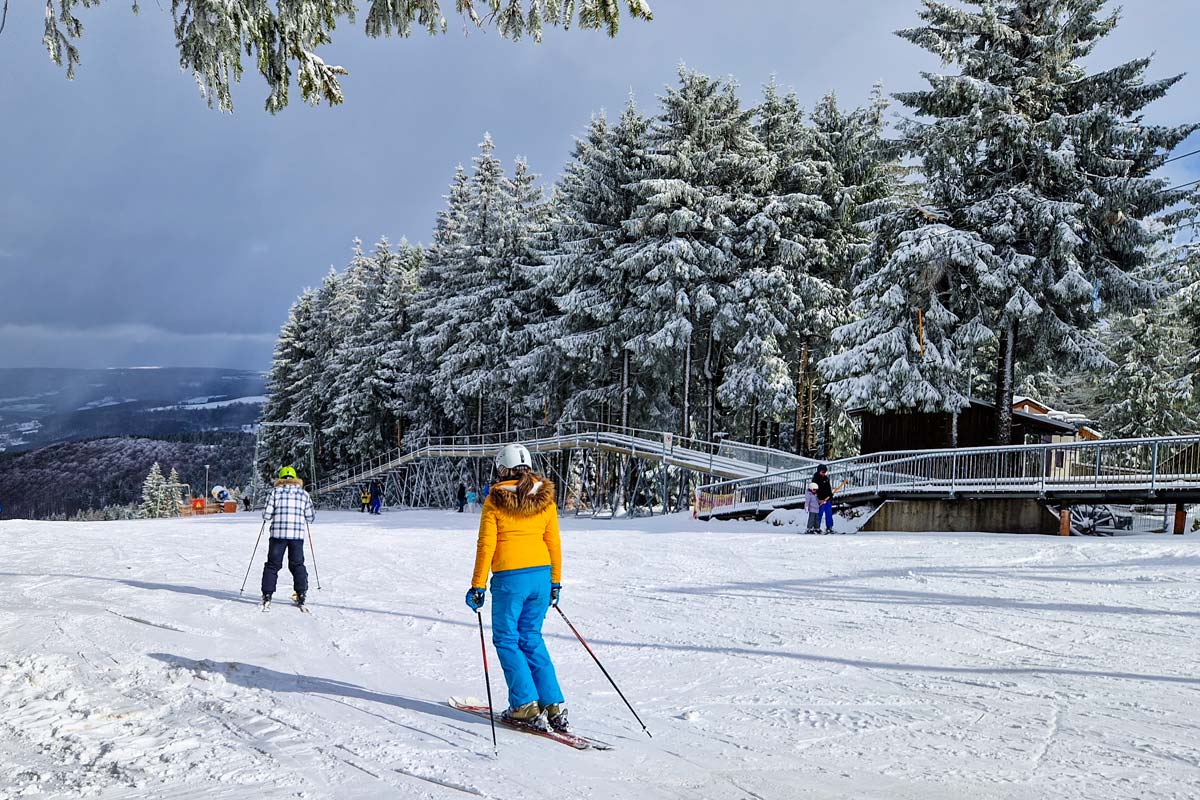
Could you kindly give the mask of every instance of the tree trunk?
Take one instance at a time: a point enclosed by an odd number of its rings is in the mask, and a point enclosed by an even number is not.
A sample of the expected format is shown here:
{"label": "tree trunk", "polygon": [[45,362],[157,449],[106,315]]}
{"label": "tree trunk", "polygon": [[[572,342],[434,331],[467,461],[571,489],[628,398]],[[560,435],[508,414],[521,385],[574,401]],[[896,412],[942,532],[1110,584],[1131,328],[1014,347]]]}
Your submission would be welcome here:
{"label": "tree trunk", "polygon": [[715,380],[713,365],[713,334],[709,330],[704,366],[704,371],[706,382],[706,436],[709,441],[713,440],[714,426]]}
{"label": "tree trunk", "polygon": [[690,416],[689,395],[692,352],[692,345],[690,335],[686,347],[683,386],[682,421],[681,427],[682,434],[685,438],[690,436]]}
{"label": "tree trunk", "polygon": [[1013,364],[1016,333],[1016,322],[1009,322],[1007,327],[1001,335],[998,351],[998,360],[995,387],[995,403],[997,412],[996,423],[996,446],[1006,446],[1010,444],[1012,435],[1012,412],[1014,388]]}
{"label": "tree trunk", "polygon": [[828,460],[830,451],[830,441],[832,430],[832,424],[833,406],[831,397],[827,394],[823,394],[824,420],[822,435],[822,441],[820,449],[820,460]]}
{"label": "tree trunk", "polygon": [[622,401],[621,424],[622,428],[628,428],[629,424],[628,416],[629,408],[629,353],[627,349],[623,349],[622,393]]}
{"label": "tree trunk", "polygon": [[801,363],[797,384],[797,412],[796,453],[810,457],[813,453],[813,383],[809,374],[812,355],[809,345],[805,343],[802,349]]}

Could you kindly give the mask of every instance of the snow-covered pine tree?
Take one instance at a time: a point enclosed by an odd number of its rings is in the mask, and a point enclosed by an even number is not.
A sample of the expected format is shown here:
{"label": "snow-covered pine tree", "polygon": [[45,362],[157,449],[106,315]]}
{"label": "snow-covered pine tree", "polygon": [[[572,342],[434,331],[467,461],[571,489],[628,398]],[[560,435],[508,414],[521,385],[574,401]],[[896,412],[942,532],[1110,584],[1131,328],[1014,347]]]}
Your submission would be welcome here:
{"label": "snow-covered pine tree", "polygon": [[828,258],[813,265],[814,275],[831,288],[830,299],[806,320],[810,351],[799,358],[799,387],[809,402],[801,405],[797,418],[797,451],[824,458],[830,456],[834,441],[841,444],[835,451],[839,456],[850,455],[845,445],[858,437],[844,406],[837,404],[825,389],[817,365],[818,359],[835,352],[830,336],[834,327],[854,320],[851,311],[856,267],[868,255],[873,220],[898,207],[904,190],[901,182],[906,171],[895,161],[899,152],[895,144],[884,139],[884,117],[888,104],[881,87],[876,86],[866,107],[843,109],[834,94],[825,95],[811,113],[810,148],[804,155],[820,175],[818,194],[830,210],[822,236]]}
{"label": "snow-covered pine tree", "polygon": [[471,198],[470,178],[460,163],[456,168],[446,199],[446,207],[438,213],[433,240],[418,276],[418,289],[411,308],[412,328],[399,345],[392,348],[387,357],[389,366],[395,371],[393,409],[397,416],[408,421],[406,441],[414,442],[425,436],[465,432],[461,413],[455,417],[444,410],[452,395],[452,387],[442,382],[439,370],[444,355],[457,335],[456,318],[453,314],[458,298],[470,289],[473,281],[473,265],[467,260],[468,208]]}
{"label": "snow-covered pine tree", "polygon": [[526,428],[550,422],[549,387],[542,383],[540,374],[542,337],[559,313],[554,301],[560,291],[553,280],[551,257],[558,249],[555,224],[556,206],[547,200],[537,181],[539,176],[531,172],[525,159],[517,158],[512,176],[513,208],[505,258],[509,263],[504,290],[493,305],[493,318],[505,344],[503,351],[507,356],[498,363],[504,408],[503,429]]}
{"label": "snow-covered pine tree", "polygon": [[965,278],[982,268],[981,254],[988,248],[977,238],[942,226],[922,225],[914,218],[919,212],[889,214],[876,225],[876,238],[861,269],[861,282],[856,286],[851,311],[855,319],[833,331],[833,344],[838,351],[821,362],[831,396],[846,408],[859,408],[875,413],[900,410],[955,413],[967,405],[963,382],[962,353],[978,346],[990,333],[974,316],[965,321],[956,313],[971,310],[971,294],[964,290]]}
{"label": "snow-covered pine tree", "polygon": [[[311,428],[295,428],[294,453],[285,455],[280,463],[302,465],[308,463],[309,447],[319,470],[329,470],[338,466],[336,449],[323,447],[322,431],[331,426],[337,373],[331,368],[334,355],[346,329],[336,315],[337,303],[342,277],[332,267],[314,296],[307,341],[311,351],[311,357],[302,362],[293,390],[294,394],[293,421],[307,423]],[[301,476],[310,483],[314,476]]]}
{"label": "snow-covered pine tree", "polygon": [[1112,324],[1111,346],[1107,356],[1116,366],[1105,374],[1101,382],[1100,396],[1106,410],[1098,423],[1108,438],[1131,438],[1187,434],[1197,431],[1197,397],[1191,379],[1189,359],[1192,348],[1188,331],[1181,316],[1181,297],[1177,294],[1169,300],[1129,316],[1117,318]]}
{"label": "snow-covered pine tree", "polygon": [[633,303],[631,276],[623,271],[615,250],[633,240],[624,223],[632,217],[640,200],[630,187],[645,171],[645,135],[649,122],[630,100],[617,122],[610,125],[602,114],[592,119],[586,135],[577,140],[573,156],[556,188],[555,240],[557,252],[551,259],[550,283],[558,290],[557,306],[561,313],[537,336],[543,344],[533,352],[539,357],[536,373],[542,383],[556,392],[555,404],[559,420],[599,420],[629,426],[650,424],[644,401],[653,387],[642,386],[626,344],[629,335],[618,323],[619,312]]}
{"label": "snow-covered pine tree", "polygon": [[331,358],[330,369],[333,377],[330,424],[323,431],[333,456],[340,464],[355,464],[378,454],[387,444],[386,435],[391,429],[392,414],[386,405],[379,373],[383,366],[381,358],[388,343],[378,338],[377,324],[381,311],[384,293],[395,259],[385,238],[379,242],[371,256],[365,253],[360,242],[355,242],[353,258],[343,274],[335,299],[334,316],[342,331]]}
{"label": "snow-covered pine tree", "polygon": [[446,343],[437,362],[437,379],[434,391],[448,417],[475,434],[492,429],[497,409],[489,402],[502,385],[498,367],[504,356],[497,350],[496,341],[504,332],[495,328],[497,319],[493,313],[497,302],[502,299],[511,262],[506,257],[512,250],[508,237],[513,227],[514,197],[512,184],[494,153],[494,143],[486,133],[474,161],[465,213],[466,223],[461,247],[453,267],[465,279],[454,294],[442,292],[437,311],[440,318],[436,336]]}
{"label": "snow-covered pine tree", "polygon": [[821,274],[827,272],[829,252],[824,239],[832,219],[831,209],[819,195],[820,175],[806,152],[811,149],[809,131],[795,93],[781,94],[773,81],[764,88],[764,102],[756,109],[755,134],[764,147],[762,175],[766,181],[755,214],[746,225],[747,234],[737,251],[742,263],[734,280],[734,291],[744,305],[744,314],[736,327],[739,333],[717,394],[725,409],[741,411],[741,427],[754,442],[771,439],[763,432],[769,423],[776,427],[793,414],[797,406],[796,374],[804,357],[804,348],[814,331],[828,331],[829,308],[836,292]]}
{"label": "snow-covered pine tree", "polygon": [[[263,406],[262,421],[276,423],[297,421],[298,398],[308,391],[312,372],[310,363],[315,356],[314,306],[317,292],[307,288],[292,306],[276,342],[272,364],[267,380],[267,399]],[[274,473],[270,465],[291,463],[299,442],[303,437],[303,431],[296,428],[266,426],[261,428],[259,435],[265,449],[260,455],[265,461],[256,466],[255,474],[261,479]]]}
{"label": "snow-covered pine tree", "polygon": [[1191,237],[1181,248],[1182,273],[1179,300],[1180,313],[1186,330],[1190,332],[1189,339],[1190,349],[1188,360],[1191,371],[1194,394],[1200,403],[1200,189],[1191,196],[1185,210],[1180,214],[1179,229],[1190,233]]}
{"label": "snow-covered pine tree", "polygon": [[[264,406],[262,422],[290,424],[264,426],[260,434],[265,447],[264,462],[258,465],[265,478],[271,478],[278,464],[307,464],[310,454],[317,450],[316,459],[324,469],[335,466],[334,453],[320,453],[317,442],[313,441],[330,422],[335,373],[330,369],[332,357],[342,333],[333,308],[340,280],[336,271],[331,269],[319,289],[305,291],[293,306],[277,343],[271,371],[267,380],[268,399]],[[306,423],[312,428],[294,427],[290,423]]]}
{"label": "snow-covered pine tree", "polygon": [[178,516],[180,507],[185,501],[183,490],[180,478],[176,469],[172,467],[166,481],[165,487],[167,491],[167,498],[169,501],[168,516]]}
{"label": "snow-covered pine tree", "polygon": [[142,516],[146,518],[159,518],[164,516],[163,510],[170,499],[165,480],[158,462],[154,462],[144,481],[140,511]]}
{"label": "snow-covered pine tree", "polygon": [[646,134],[647,169],[632,187],[640,202],[626,225],[634,240],[617,248],[617,262],[630,279],[632,301],[617,317],[646,385],[655,389],[646,398],[647,415],[655,425],[678,428],[690,436],[696,416],[703,421],[703,434],[710,437],[718,427],[717,389],[723,382],[728,353],[737,340],[744,311],[734,286],[741,264],[738,252],[748,237],[747,224],[757,213],[769,177],[765,149],[752,130],[753,112],[742,108],[733,82],[712,79],[681,67],[678,86],[669,88]]}
{"label": "snow-covered pine tree", "polygon": [[[896,237],[898,246],[938,250],[943,261],[969,246],[976,252],[974,274],[962,274],[957,293],[982,300],[983,319],[996,343],[997,440],[1009,441],[1015,365],[1030,359],[1049,364],[1071,361],[1100,366],[1106,362],[1092,329],[1100,311],[1132,311],[1152,301],[1159,287],[1140,276],[1152,247],[1164,235],[1151,219],[1184,198],[1163,180],[1150,177],[1197,125],[1167,127],[1144,124],[1140,113],[1180,79],[1147,80],[1148,57],[1093,72],[1083,63],[1117,24],[1119,11],[1104,13],[1105,0],[969,0],[964,8],[935,0],[923,0],[922,24],[898,34],[959,69],[958,75],[926,74],[930,89],[899,94],[898,99],[922,118],[902,125],[907,152],[920,161],[933,223],[946,232],[939,245],[927,236]],[[972,312],[946,305],[947,311],[965,321]]]}
{"label": "snow-covered pine tree", "polygon": [[384,267],[385,282],[372,337],[380,348],[378,373],[375,379],[386,409],[390,427],[382,434],[389,446],[400,446],[402,437],[414,424],[423,425],[426,419],[414,420],[407,412],[412,408],[416,388],[427,376],[417,374],[423,361],[412,345],[413,327],[416,321],[416,302],[419,276],[425,267],[425,250],[402,239],[398,247],[387,252],[388,261],[377,251],[376,257]]}

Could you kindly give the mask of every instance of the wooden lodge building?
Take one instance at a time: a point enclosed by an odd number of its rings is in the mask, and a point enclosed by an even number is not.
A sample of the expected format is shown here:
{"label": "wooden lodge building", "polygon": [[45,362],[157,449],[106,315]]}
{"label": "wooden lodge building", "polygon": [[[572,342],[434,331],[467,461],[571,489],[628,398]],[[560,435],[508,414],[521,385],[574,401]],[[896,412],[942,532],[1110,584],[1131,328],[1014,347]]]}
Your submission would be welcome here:
{"label": "wooden lodge building", "polygon": [[[1009,445],[1055,443],[1100,438],[1092,429],[1080,428],[1071,422],[1028,410],[1018,410],[1022,402],[1035,402],[1021,397],[1014,407],[1011,440],[1003,443],[997,442],[995,436],[997,410],[995,404],[974,400],[959,413],[957,425],[957,448]],[[849,414],[861,423],[861,454],[892,451],[953,448],[953,419],[951,413],[897,412],[874,414],[852,409]]]}

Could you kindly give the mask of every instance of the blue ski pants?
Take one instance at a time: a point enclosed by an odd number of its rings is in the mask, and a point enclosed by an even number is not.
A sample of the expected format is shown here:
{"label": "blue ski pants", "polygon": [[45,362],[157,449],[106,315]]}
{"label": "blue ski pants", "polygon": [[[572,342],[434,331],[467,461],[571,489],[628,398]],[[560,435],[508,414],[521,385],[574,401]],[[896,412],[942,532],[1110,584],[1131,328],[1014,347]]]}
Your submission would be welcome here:
{"label": "blue ski pants", "polygon": [[818,514],[823,517],[826,530],[833,531],[834,522],[833,517],[832,502],[828,501],[820,506]]}
{"label": "blue ski pants", "polygon": [[529,569],[512,570],[495,573],[491,582],[493,640],[505,677],[509,692],[509,707],[513,709],[536,700],[544,707],[550,704],[564,702],[554,668],[542,636],[541,628],[550,603],[550,566]]}
{"label": "blue ski pants", "polygon": [[262,594],[272,594],[276,591],[278,574],[282,566],[284,554],[288,555],[288,566],[292,576],[294,590],[300,594],[306,594],[308,585],[308,578],[304,560],[304,539],[269,538],[268,556],[263,572],[261,586]]}

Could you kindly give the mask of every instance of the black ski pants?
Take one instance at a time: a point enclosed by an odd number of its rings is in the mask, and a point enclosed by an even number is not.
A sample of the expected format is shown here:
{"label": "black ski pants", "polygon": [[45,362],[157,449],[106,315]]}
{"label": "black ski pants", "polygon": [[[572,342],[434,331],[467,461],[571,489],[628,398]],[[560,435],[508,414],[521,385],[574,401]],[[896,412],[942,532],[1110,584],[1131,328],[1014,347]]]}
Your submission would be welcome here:
{"label": "black ski pants", "polygon": [[269,538],[268,557],[262,574],[262,594],[273,594],[276,590],[278,574],[282,566],[284,554],[287,553],[289,570],[292,576],[294,591],[300,594],[306,594],[308,586],[308,578],[304,560],[304,539]]}

